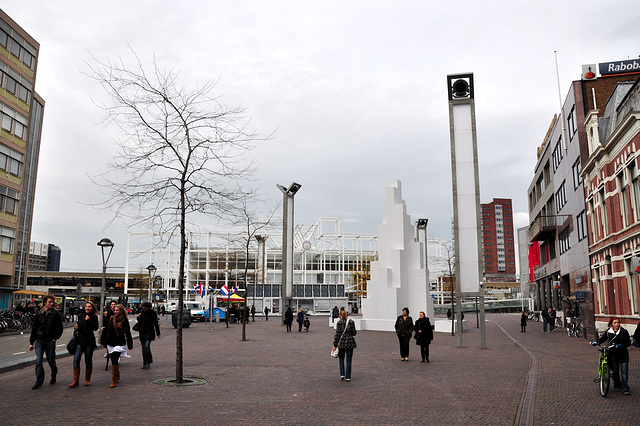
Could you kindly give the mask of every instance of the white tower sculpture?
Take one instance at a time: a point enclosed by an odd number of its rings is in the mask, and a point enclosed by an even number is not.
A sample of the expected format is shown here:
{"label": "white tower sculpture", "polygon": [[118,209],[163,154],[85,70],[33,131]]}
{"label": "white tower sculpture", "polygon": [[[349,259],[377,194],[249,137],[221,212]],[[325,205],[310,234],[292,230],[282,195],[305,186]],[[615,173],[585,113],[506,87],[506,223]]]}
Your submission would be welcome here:
{"label": "white tower sculpture", "polygon": [[362,312],[363,316],[359,327],[364,330],[394,331],[395,320],[404,307],[408,307],[412,318],[417,319],[420,311],[424,311],[429,318],[433,320],[433,301],[430,295],[428,269],[426,265],[424,242],[416,242],[415,229],[407,212],[405,202],[402,198],[401,182],[395,179],[386,190],[386,214],[378,228],[379,238],[379,256],[377,261],[372,261],[370,267],[371,277],[367,285],[367,297],[362,299]]}

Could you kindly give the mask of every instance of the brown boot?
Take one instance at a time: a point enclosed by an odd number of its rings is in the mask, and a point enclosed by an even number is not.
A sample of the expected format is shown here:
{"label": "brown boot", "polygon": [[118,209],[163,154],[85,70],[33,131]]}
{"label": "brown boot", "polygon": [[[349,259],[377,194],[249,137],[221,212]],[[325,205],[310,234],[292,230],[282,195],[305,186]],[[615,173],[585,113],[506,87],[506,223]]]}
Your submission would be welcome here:
{"label": "brown boot", "polygon": [[73,369],[73,381],[72,383],[67,386],[69,387],[75,387],[79,386],[79,383],[80,369]]}
{"label": "brown boot", "polygon": [[116,386],[118,381],[119,371],[119,366],[117,365],[112,365],[112,381],[110,387],[111,388],[117,387]]}
{"label": "brown boot", "polygon": [[90,386],[90,381],[92,373],[92,370],[87,368],[85,376],[85,381],[84,385],[86,386]]}

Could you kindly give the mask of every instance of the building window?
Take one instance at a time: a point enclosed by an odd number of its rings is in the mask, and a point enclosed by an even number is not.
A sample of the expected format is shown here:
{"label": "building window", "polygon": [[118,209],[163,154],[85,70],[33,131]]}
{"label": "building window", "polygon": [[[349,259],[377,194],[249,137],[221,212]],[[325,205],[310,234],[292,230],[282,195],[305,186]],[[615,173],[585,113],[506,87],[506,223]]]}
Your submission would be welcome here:
{"label": "building window", "polygon": [[6,105],[0,103],[1,117],[1,126],[4,131],[11,133],[22,140],[26,140],[27,136],[27,118]]}
{"label": "building window", "polygon": [[[619,192],[620,213],[622,220],[622,228],[626,227],[630,224],[629,215],[628,190],[627,192],[628,184],[628,180],[626,175],[623,170],[617,177],[617,181]],[[633,222],[633,220],[630,221]]]}
{"label": "building window", "polygon": [[633,214],[633,222],[640,220],[640,187],[638,179],[639,174],[635,159],[631,164],[629,168],[629,174],[631,178],[631,182],[632,190],[631,189],[632,200],[631,202]]}
{"label": "building window", "polygon": [[1,251],[4,253],[8,253],[13,254],[15,245],[15,230],[10,228],[0,227],[1,243],[0,241],[1,247]]}
{"label": "building window", "polygon": [[567,201],[565,185],[566,181],[563,181],[555,195],[556,199],[556,212],[559,213],[566,203]]}
{"label": "building window", "polygon": [[631,263],[631,258],[627,258],[625,261],[625,273],[628,286],[629,295],[631,311],[632,315],[638,315],[638,275],[633,274],[633,269]]}
{"label": "building window", "polygon": [[570,249],[570,228],[567,228],[559,234],[559,244],[560,254],[564,253]]}
{"label": "building window", "polygon": [[576,216],[576,227],[577,231],[578,241],[581,241],[587,237],[587,226],[586,211],[584,210]]}
{"label": "building window", "polygon": [[562,137],[561,135],[556,145],[553,152],[553,171],[555,172],[559,166],[563,158]]}
{"label": "building window", "polygon": [[19,192],[1,185],[0,186],[0,211],[13,215],[17,215],[17,208],[19,205]]}
{"label": "building window", "polygon": [[575,105],[574,105],[571,110],[567,118],[568,130],[569,138],[571,142],[577,130],[577,120],[576,116]]}
{"label": "building window", "polygon": [[580,157],[578,157],[572,168],[573,173],[573,177],[574,189],[577,189],[582,182],[582,179],[580,175],[581,169],[581,162]]}

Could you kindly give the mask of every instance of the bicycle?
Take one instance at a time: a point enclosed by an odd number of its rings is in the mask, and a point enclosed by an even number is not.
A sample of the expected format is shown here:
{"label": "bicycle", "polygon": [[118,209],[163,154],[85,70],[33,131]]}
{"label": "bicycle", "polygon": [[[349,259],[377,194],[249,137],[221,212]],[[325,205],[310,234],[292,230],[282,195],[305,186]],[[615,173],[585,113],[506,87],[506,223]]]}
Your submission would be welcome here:
{"label": "bicycle", "polygon": [[540,321],[539,315],[536,312],[529,310],[527,312],[527,320],[536,322]]}
{"label": "bicycle", "polygon": [[568,318],[567,331],[569,337],[580,337],[581,332],[580,327],[580,318]]}
{"label": "bicycle", "polygon": [[[600,394],[604,397],[606,397],[609,390],[610,384],[611,375],[610,368],[608,362],[608,356],[609,350],[616,345],[611,345],[609,346],[601,346],[597,349],[600,352],[598,368],[598,378],[593,381],[598,383]],[[594,341],[589,342],[594,346],[598,344]]]}

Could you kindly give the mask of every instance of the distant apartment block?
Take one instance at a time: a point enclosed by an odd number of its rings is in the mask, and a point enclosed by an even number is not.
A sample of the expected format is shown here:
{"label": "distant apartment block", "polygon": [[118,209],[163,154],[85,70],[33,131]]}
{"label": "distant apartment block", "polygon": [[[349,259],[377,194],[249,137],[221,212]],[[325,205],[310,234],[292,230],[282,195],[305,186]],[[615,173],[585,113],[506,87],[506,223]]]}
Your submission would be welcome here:
{"label": "distant apartment block", "polygon": [[30,247],[28,261],[28,267],[29,271],[59,271],[60,269],[61,249],[57,246],[53,244],[46,244],[34,242],[30,242]]}
{"label": "distant apartment block", "polygon": [[487,282],[492,282],[496,283],[505,282],[516,282],[516,275],[515,240],[513,224],[512,199],[494,198],[492,202],[481,204],[483,245],[484,251],[484,261],[485,275]]}

